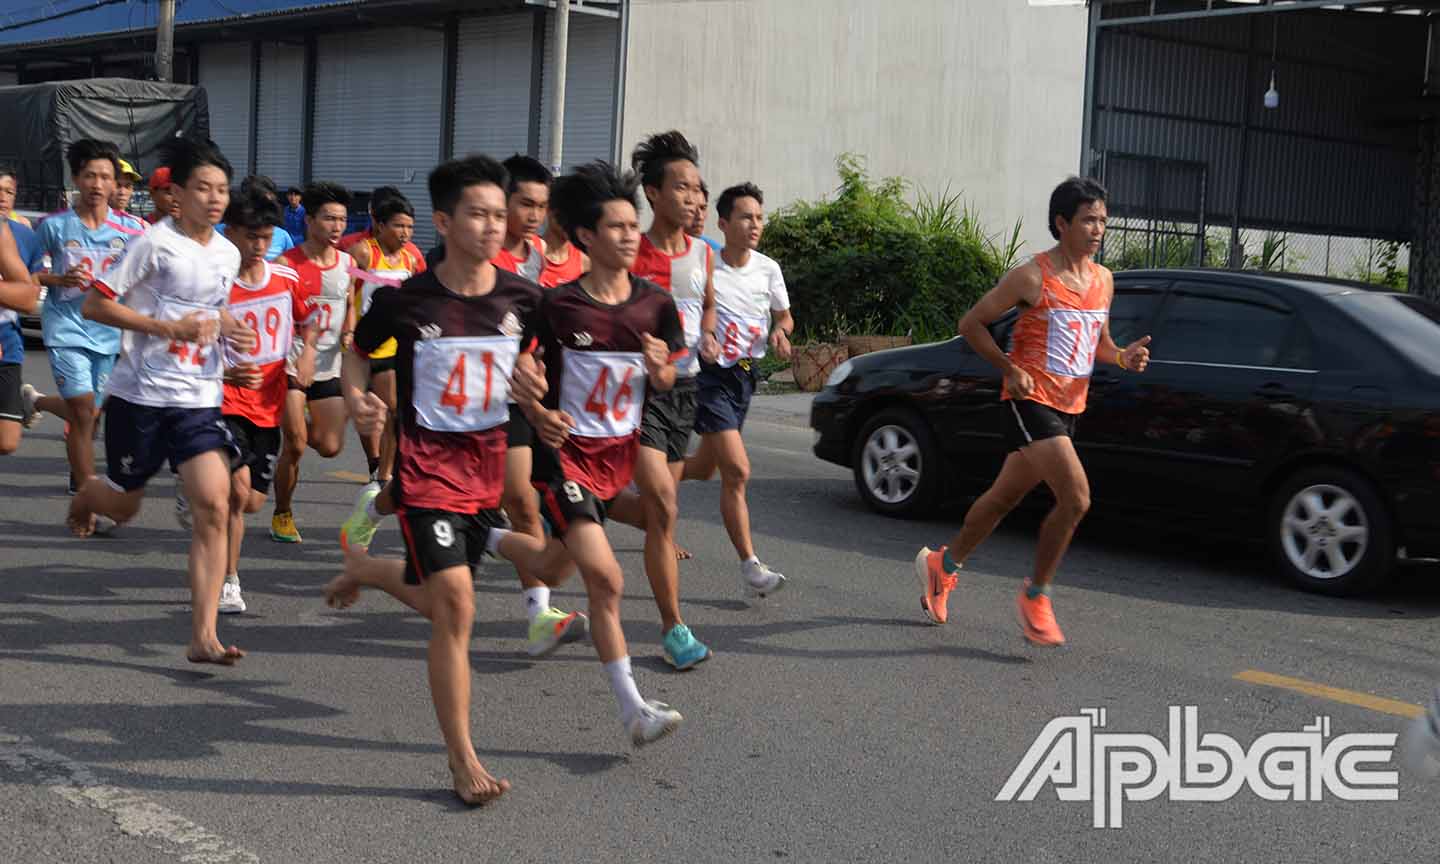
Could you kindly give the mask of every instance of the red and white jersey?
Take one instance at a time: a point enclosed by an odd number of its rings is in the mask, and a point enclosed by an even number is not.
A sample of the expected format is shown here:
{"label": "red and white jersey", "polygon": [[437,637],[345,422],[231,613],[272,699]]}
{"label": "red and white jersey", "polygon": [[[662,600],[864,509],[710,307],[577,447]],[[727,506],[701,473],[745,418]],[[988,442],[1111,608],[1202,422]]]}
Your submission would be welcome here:
{"label": "red and white jersey", "polygon": [[695,238],[685,235],[687,245],[684,251],[675,255],[663,253],[651,243],[648,235],[643,235],[631,274],[654,283],[671,293],[679,314],[684,336],[684,347],[689,351],[684,360],[677,364],[677,374],[681,377],[693,377],[699,372],[699,356],[698,347],[706,286],[713,252],[707,244]]}
{"label": "red and white jersey", "polygon": [[[309,258],[302,247],[295,247],[283,253],[280,260],[298,274],[309,311],[319,329],[316,345],[316,364],[314,381],[320,382],[339,378],[342,352],[341,342],[350,301],[351,271],[354,267],[354,260],[348,253],[337,250],[335,263],[327,268]],[[291,366],[303,348],[303,343],[298,336],[291,344]]]}
{"label": "red and white jersey", "polygon": [[584,274],[584,254],[571,243],[567,241],[558,251],[562,251],[567,254],[562,263],[554,263],[547,255],[542,273],[538,281],[541,286],[548,289],[579,279]]}
{"label": "red and white jersey", "polygon": [[227,348],[227,359],[230,364],[255,363],[260,367],[262,378],[261,387],[254,390],[226,383],[221,413],[244,417],[259,428],[279,427],[287,390],[286,363],[299,322],[304,321],[309,312],[298,275],[292,268],[281,262],[266,262],[263,276],[254,286],[237,277],[230,290],[229,309],[231,315],[256,333],[258,344],[251,352],[243,353]]}
{"label": "red and white jersey", "polygon": [[638,434],[647,382],[642,356],[642,335],[648,333],[667,343],[674,355],[684,354],[683,337],[674,302],[664,290],[646,280],[631,278],[631,295],[623,304],[605,305],[591,297],[577,280],[544,293],[538,324],[539,341],[543,347],[549,388],[544,403],[547,408],[564,410],[576,423],[557,455],[566,479],[577,482],[603,500],[612,498],[631,481],[638,445]]}
{"label": "red and white jersey", "polygon": [[[1084,293],[1075,292],[1055,274],[1047,252],[1034,258],[1042,273],[1042,288],[1040,302],[1022,309],[1013,330],[1010,356],[1015,364],[1030,374],[1035,386],[1028,399],[1068,414],[1084,412],[1097,347],[1109,315],[1113,286],[1108,270],[1091,262],[1089,282]],[[1011,395],[1002,386],[1002,398],[1009,399]]]}
{"label": "red and white jersey", "polygon": [[545,267],[544,247],[543,240],[537,236],[532,235],[526,239],[525,247],[528,254],[522,259],[517,257],[502,247],[491,263],[501,269],[511,272],[538,283]]}

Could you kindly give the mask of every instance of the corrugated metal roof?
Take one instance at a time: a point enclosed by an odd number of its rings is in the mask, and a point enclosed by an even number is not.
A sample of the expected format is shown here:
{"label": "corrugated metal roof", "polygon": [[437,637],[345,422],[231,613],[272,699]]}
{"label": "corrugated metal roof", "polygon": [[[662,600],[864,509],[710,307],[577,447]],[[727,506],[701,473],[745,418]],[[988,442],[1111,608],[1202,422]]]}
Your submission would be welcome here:
{"label": "corrugated metal roof", "polygon": [[[13,47],[67,40],[82,36],[88,38],[154,29],[158,10],[156,0],[130,0],[94,8],[96,0],[53,0],[43,3],[38,0],[9,0],[0,4],[0,27],[13,28],[0,30],[0,46]],[[178,0],[176,15],[176,26],[270,17],[294,12],[360,4],[361,0],[194,0]]]}

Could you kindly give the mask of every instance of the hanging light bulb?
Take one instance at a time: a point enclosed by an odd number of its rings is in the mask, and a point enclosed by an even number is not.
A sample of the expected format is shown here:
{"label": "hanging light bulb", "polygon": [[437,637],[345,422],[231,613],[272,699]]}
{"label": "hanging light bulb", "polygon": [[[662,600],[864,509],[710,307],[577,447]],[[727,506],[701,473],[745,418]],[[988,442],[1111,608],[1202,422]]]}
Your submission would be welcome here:
{"label": "hanging light bulb", "polygon": [[1265,93],[1263,99],[1264,108],[1272,110],[1277,109],[1279,105],[1279,94],[1276,84],[1276,69],[1278,54],[1278,17],[1272,13],[1272,65],[1269,89]]}
{"label": "hanging light bulb", "polygon": [[1263,99],[1265,109],[1275,109],[1279,107],[1280,98],[1275,79],[1275,71],[1272,69],[1269,89],[1265,93]]}

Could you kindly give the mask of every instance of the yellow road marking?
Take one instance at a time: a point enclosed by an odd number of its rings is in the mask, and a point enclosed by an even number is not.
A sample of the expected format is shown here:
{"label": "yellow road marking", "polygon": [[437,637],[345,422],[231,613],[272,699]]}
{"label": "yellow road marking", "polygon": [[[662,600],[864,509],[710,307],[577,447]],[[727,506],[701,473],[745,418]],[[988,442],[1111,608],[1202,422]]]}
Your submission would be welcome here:
{"label": "yellow road marking", "polygon": [[1234,679],[1260,685],[1289,690],[1307,695],[1360,707],[1382,713],[1409,718],[1417,717],[1424,713],[1424,709],[1419,705],[1289,677],[1256,670],[1245,670],[1235,675]]}
{"label": "yellow road marking", "polygon": [[340,480],[361,483],[369,481],[369,475],[362,474],[355,472],[340,470],[328,472],[327,476],[329,476]]}

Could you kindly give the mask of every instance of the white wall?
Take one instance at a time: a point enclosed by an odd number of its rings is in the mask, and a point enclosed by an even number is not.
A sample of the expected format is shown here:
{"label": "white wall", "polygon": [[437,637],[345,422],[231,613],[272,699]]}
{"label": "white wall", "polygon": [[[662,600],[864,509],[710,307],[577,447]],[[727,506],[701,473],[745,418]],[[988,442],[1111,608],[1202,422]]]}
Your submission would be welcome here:
{"label": "white wall", "polygon": [[997,233],[1023,217],[1023,237],[1032,251],[1051,242],[1044,223],[1050,188],[1079,167],[1088,12],[1080,8],[1032,8],[1023,0],[631,0],[623,133],[624,157],[645,134],[678,127],[701,149],[702,171],[714,197],[732,183],[751,179],[765,190],[769,207],[831,193],[838,185],[835,156],[848,150],[865,155],[872,176],[903,175],[934,191],[962,191]]}

